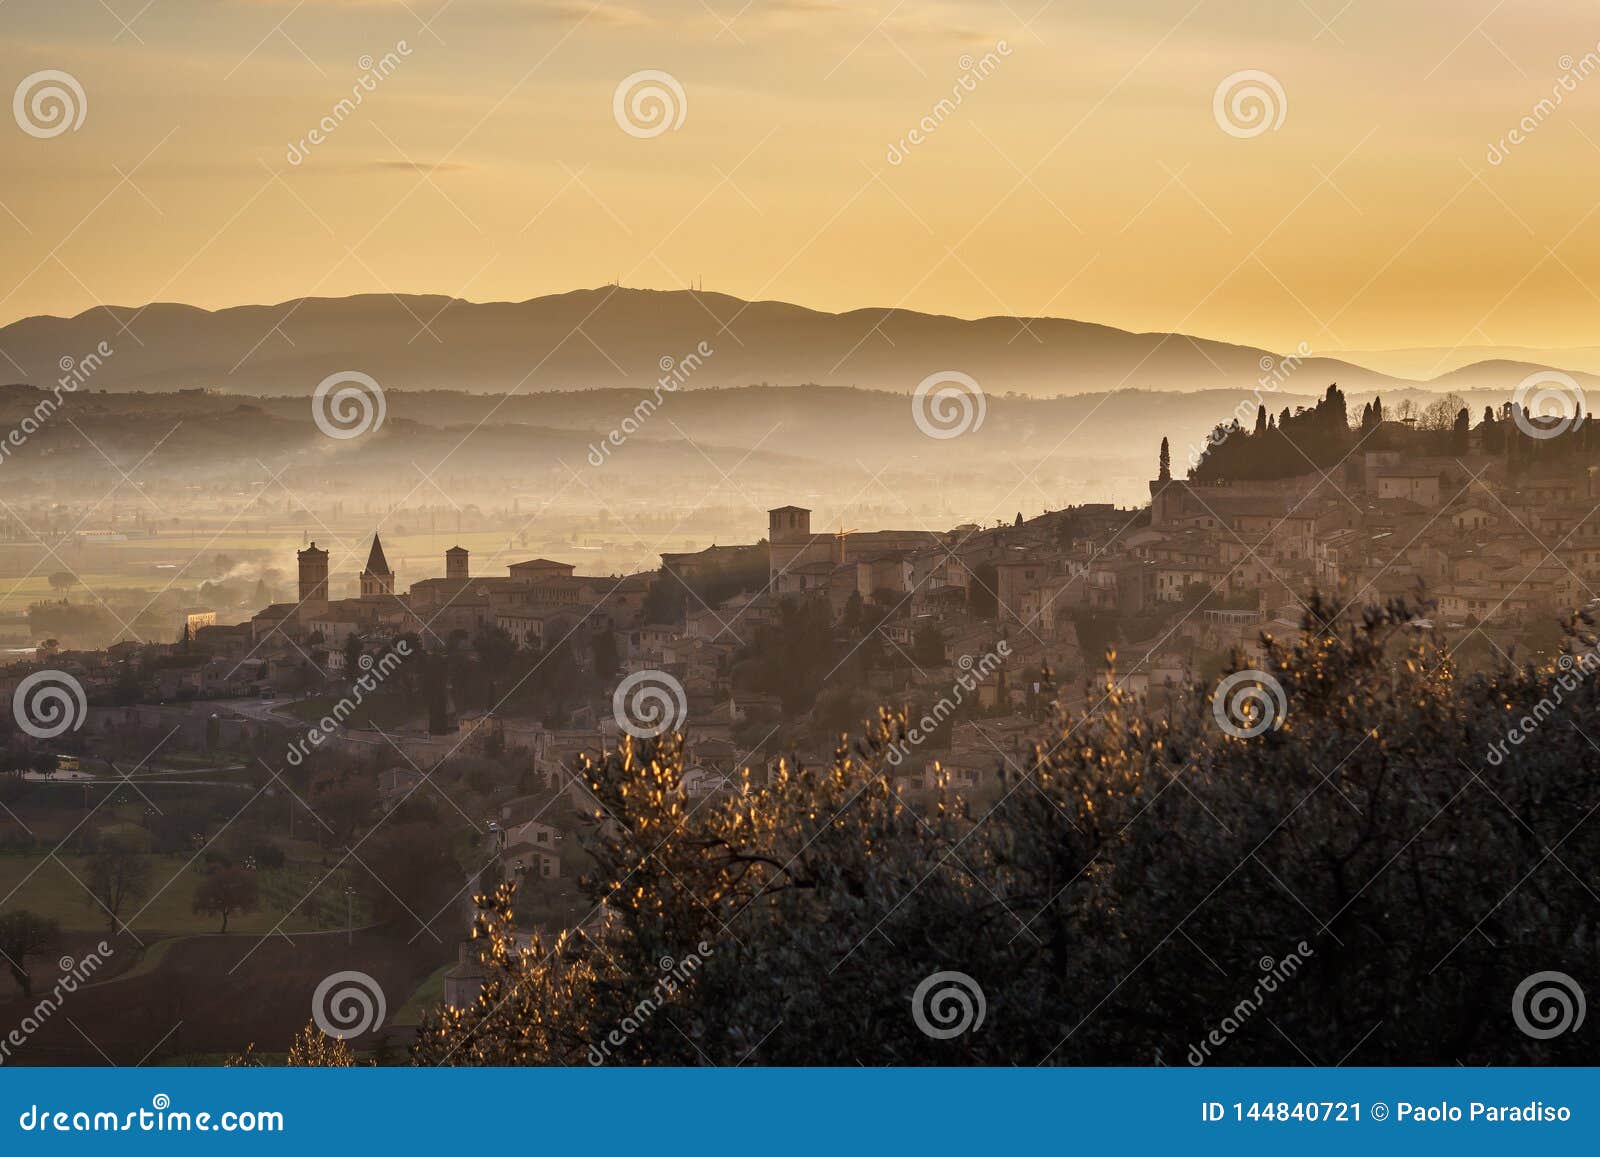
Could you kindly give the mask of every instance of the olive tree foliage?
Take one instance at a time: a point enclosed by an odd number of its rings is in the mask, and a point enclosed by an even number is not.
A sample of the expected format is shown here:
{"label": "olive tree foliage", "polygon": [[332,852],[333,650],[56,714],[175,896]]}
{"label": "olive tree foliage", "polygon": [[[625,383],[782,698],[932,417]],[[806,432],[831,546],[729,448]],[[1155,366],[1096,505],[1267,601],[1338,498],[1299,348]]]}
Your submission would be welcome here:
{"label": "olive tree foliage", "polygon": [[[1315,598],[1297,640],[1268,639],[1262,679],[1282,686],[1287,710],[1262,734],[1242,738],[1219,725],[1210,687],[1193,688],[1157,710],[1108,686],[1088,713],[1059,712],[997,789],[966,801],[948,789],[913,805],[892,787],[890,751],[904,738],[904,721],[885,711],[825,766],[788,768],[729,797],[695,802],[679,791],[684,755],[678,737],[628,744],[586,768],[596,822],[586,837],[598,867],[583,883],[595,920],[556,939],[513,937],[510,887],[482,899],[477,931],[488,980],[469,1008],[441,1008],[422,1025],[413,1059],[429,1064],[1013,1064],[1199,1063],[1243,1064],[1536,1063],[1583,1060],[1581,1032],[1539,1039],[1519,1028],[1512,997],[1527,976],[1548,970],[1593,977],[1600,909],[1600,796],[1600,697],[1586,659],[1465,676],[1404,601],[1347,613]],[[964,972],[983,993],[983,1022],[942,1039],[924,1032],[912,1005],[919,983],[939,971]],[[1597,642],[1585,620],[1567,624],[1568,652],[1586,656]],[[1296,965],[1263,995],[1258,982],[1290,958]],[[665,965],[698,957],[692,974]]]}
{"label": "olive tree foliage", "polygon": [[[282,1067],[355,1067],[358,1063],[353,1052],[344,1040],[325,1034],[313,1020],[307,1022],[291,1041]],[[224,1067],[261,1068],[269,1066],[269,1062],[255,1051],[255,1045],[251,1042],[242,1053],[232,1055],[224,1061]]]}

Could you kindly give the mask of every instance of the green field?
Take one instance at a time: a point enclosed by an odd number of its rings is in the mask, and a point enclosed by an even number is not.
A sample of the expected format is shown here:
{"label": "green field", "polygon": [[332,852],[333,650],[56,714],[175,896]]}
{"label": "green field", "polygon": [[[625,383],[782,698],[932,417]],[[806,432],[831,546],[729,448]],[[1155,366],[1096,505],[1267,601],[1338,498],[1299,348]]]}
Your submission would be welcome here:
{"label": "green field", "polygon": [[[0,856],[0,911],[28,910],[55,919],[67,931],[105,931],[109,918],[101,907],[90,900],[85,885],[89,879],[87,857],[63,854],[58,860],[42,855]],[[121,913],[136,935],[218,932],[220,921],[216,916],[193,913],[194,893],[205,873],[202,859],[189,864],[187,857],[151,855],[150,892]],[[282,871],[261,872],[261,911],[230,916],[229,931],[265,933],[277,927],[285,909],[300,901],[322,876],[320,868],[292,864]],[[319,912],[323,929],[343,925],[344,906],[337,876],[281,924],[284,932],[317,931]],[[365,918],[359,905],[354,914],[358,927]]]}
{"label": "green field", "polygon": [[30,603],[45,599],[93,600],[90,589],[97,592],[115,587],[129,586],[126,574],[94,571],[83,573],[78,577],[88,586],[79,585],[64,591],[53,588],[48,581],[48,575],[62,568],[56,567],[25,577],[0,578],[0,607],[15,606],[23,610]]}
{"label": "green field", "polygon": [[445,974],[456,966],[453,961],[441,966],[423,981],[395,1014],[389,1018],[389,1023],[396,1025],[413,1026],[420,1024],[423,1016],[434,1008],[443,1000]]}

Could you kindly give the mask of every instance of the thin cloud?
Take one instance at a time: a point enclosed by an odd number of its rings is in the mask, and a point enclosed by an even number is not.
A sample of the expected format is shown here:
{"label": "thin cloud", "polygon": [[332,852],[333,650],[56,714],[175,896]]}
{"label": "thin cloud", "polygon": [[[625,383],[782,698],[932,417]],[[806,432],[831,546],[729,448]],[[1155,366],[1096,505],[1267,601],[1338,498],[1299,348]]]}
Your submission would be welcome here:
{"label": "thin cloud", "polygon": [[654,23],[649,15],[637,9],[619,5],[590,5],[578,0],[558,1],[532,4],[526,6],[545,18],[566,23],[582,22],[610,27],[633,27]]}
{"label": "thin cloud", "polygon": [[338,161],[324,161],[319,159],[314,163],[301,167],[294,171],[301,173],[323,173],[344,175],[354,173],[380,174],[384,173],[431,174],[461,173],[473,171],[478,167],[468,163],[401,160]]}
{"label": "thin cloud", "polygon": [[262,7],[313,7],[348,9],[405,8],[427,19],[448,9],[447,20],[466,20],[478,23],[500,21],[511,23],[531,21],[587,24],[606,27],[631,27],[654,23],[644,11],[623,4],[587,3],[582,0],[492,0],[488,3],[476,3],[469,8],[464,4],[453,4],[443,0],[297,0],[236,0],[244,5]]}
{"label": "thin cloud", "polygon": [[891,6],[879,7],[840,0],[774,0],[750,11],[735,27],[743,28],[748,25],[759,30],[793,32],[797,27],[805,29],[830,28],[857,34],[883,33],[893,39],[943,40],[961,44],[993,43],[998,34],[969,26],[961,21],[969,11],[961,6],[935,5],[910,14]]}
{"label": "thin cloud", "polygon": [[370,162],[356,166],[379,170],[399,170],[420,173],[448,173],[472,171],[472,165],[456,162],[423,162],[403,160],[383,160]]}

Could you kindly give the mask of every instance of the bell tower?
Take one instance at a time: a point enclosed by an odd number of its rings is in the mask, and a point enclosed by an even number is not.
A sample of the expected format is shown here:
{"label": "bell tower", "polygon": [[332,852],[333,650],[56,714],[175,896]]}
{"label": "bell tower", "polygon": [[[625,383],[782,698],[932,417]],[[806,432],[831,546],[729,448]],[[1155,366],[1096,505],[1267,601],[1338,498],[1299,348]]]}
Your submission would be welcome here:
{"label": "bell tower", "polygon": [[393,595],[395,577],[386,560],[379,537],[375,533],[366,566],[360,576],[360,596],[364,598]]}
{"label": "bell tower", "polygon": [[298,552],[298,589],[299,601],[302,607],[315,604],[325,604],[328,600],[329,553],[325,550],[319,549],[313,540],[307,548]]}
{"label": "bell tower", "polygon": [[786,506],[769,510],[769,582],[774,582],[784,573],[792,568],[809,563],[830,561],[834,556],[835,544],[832,536],[814,536],[811,531],[810,522],[811,511],[797,506]]}

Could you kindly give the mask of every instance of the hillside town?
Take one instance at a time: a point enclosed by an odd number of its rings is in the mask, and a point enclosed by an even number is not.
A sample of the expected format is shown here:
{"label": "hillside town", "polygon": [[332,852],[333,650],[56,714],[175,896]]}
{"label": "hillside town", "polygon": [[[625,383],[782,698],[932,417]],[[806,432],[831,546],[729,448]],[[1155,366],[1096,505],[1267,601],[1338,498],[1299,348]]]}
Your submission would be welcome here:
{"label": "hillside town", "polygon": [[[682,687],[688,733],[703,766],[729,777],[753,759],[825,755],[856,706],[864,718],[878,702],[913,709],[940,700],[961,672],[1005,642],[1005,662],[991,665],[919,776],[983,777],[1005,761],[1006,735],[1036,714],[1044,673],[1076,707],[1091,706],[1108,678],[1124,691],[1147,696],[1213,678],[1233,652],[1258,653],[1262,635],[1297,631],[1312,590],[1355,604],[1422,595],[1435,607],[1425,626],[1451,635],[1461,653],[1490,661],[1555,646],[1557,620],[1593,597],[1589,582],[1600,577],[1600,518],[1595,467],[1562,460],[1546,471],[1519,469],[1482,425],[1462,453],[1407,452],[1426,441],[1413,422],[1381,421],[1335,466],[1277,478],[1203,481],[1172,478],[1166,447],[1146,508],[1086,504],[995,524],[933,529],[821,530],[798,505],[769,510],[765,538],[663,556],[657,572],[580,576],[574,564],[539,558],[509,564],[502,574],[475,574],[465,548],[446,550],[441,573],[399,590],[376,533],[354,598],[330,598],[329,552],[313,542],[298,553],[298,600],[264,606],[245,623],[215,623],[215,613],[190,614],[177,644],[120,643],[103,652],[52,652],[50,645],[6,673],[7,691],[38,668],[59,668],[78,678],[92,704],[132,710],[317,695],[355,677],[347,662],[380,654],[404,637],[420,652],[468,652],[485,669],[486,637],[509,653],[499,669],[569,664],[577,676],[554,704],[517,699],[527,682],[479,705],[459,685],[391,732],[424,757],[450,755],[463,734],[528,751],[546,782],[579,751],[614,743],[620,733],[609,706],[612,685],[634,673],[661,672]],[[791,669],[772,679],[761,661],[783,632],[811,633],[820,647],[812,665],[785,647]],[[238,706],[218,714],[241,727],[270,726],[278,712]],[[351,719],[341,738],[360,743],[361,721]]]}
{"label": "hillside town", "polygon": [[[1352,425],[1335,387],[1318,407],[1221,427],[1187,479],[1174,477],[1164,439],[1146,507],[1089,504],[955,528],[825,529],[800,505],[775,507],[748,541],[662,555],[654,572],[584,576],[573,563],[535,557],[479,574],[466,548],[446,549],[438,573],[399,589],[378,531],[354,585],[330,573],[330,551],[313,541],[298,552],[296,600],[262,606],[244,622],[218,622],[214,610],[188,614],[176,643],[120,642],[101,652],[41,647],[0,677],[0,693],[21,702],[42,678],[81,689],[82,710],[56,729],[12,723],[6,747],[6,847],[27,855],[58,820],[69,836],[86,823],[58,806],[76,786],[114,828],[134,828],[142,855],[204,854],[205,865],[176,864],[199,896],[226,872],[248,874],[236,912],[276,931],[400,918],[447,955],[419,961],[450,1001],[469,1001],[482,968],[450,947],[469,914],[469,899],[500,880],[520,880],[517,907],[533,929],[604,931],[607,915],[582,906],[576,882],[590,865],[581,837],[600,818],[585,763],[635,737],[683,732],[685,807],[758,788],[786,766],[820,764],[881,707],[903,714],[891,788],[914,806],[950,786],[978,799],[999,796],[1028,763],[1027,735],[1055,706],[1090,715],[1119,695],[1153,703],[1207,691],[1227,669],[1261,662],[1264,638],[1296,635],[1314,591],[1338,605],[1361,606],[1401,598],[1424,608],[1411,625],[1447,641],[1460,663],[1488,667],[1555,652],[1561,618],[1589,603],[1600,572],[1600,499],[1585,420],[1553,437],[1542,419],[1388,418],[1370,403]],[[233,823],[246,792],[288,797],[250,824]],[[141,897],[98,896],[115,930]],[[1270,468],[1288,438],[1306,469]],[[373,855],[389,865],[367,864],[352,849],[382,827]],[[185,816],[171,833],[160,798]],[[1213,477],[1224,453],[1238,477]]]}
{"label": "hillside town", "polygon": [[262,1134],[298,1148],[438,1151],[525,1121],[537,1147],[703,1150],[713,1128],[766,1151],[963,1152],[1005,1138],[1133,1151],[1406,1150],[1417,1125],[1449,1144],[1600,1139],[1594,1101],[1600,921],[1600,289],[1600,23],[1595,0],[1431,4],[614,0],[0,0],[11,104],[0,228],[8,256],[0,312],[0,1123],[36,1150]]}

